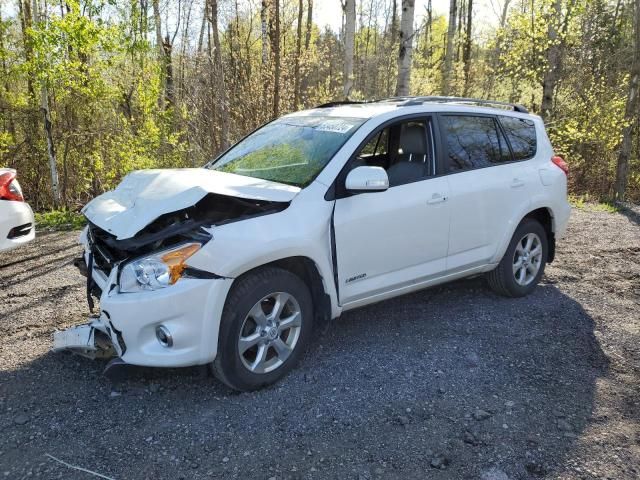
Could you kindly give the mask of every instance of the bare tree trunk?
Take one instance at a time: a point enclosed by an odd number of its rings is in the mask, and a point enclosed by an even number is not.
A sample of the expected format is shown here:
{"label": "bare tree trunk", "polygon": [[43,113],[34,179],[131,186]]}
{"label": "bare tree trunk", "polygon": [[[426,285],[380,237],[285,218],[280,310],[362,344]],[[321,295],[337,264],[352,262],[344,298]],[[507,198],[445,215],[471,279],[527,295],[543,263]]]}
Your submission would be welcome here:
{"label": "bare tree trunk", "polygon": [[274,87],[273,110],[273,117],[275,118],[279,116],[280,106],[280,69],[281,65],[280,42],[280,0],[274,0],[274,23],[275,27],[273,35],[274,70]]}
{"label": "bare tree trunk", "polygon": [[297,110],[300,102],[300,60],[302,45],[302,25],[304,5],[303,0],[299,0],[298,13],[296,48],[296,53],[294,69],[294,110]]}
{"label": "bare tree trunk", "polygon": [[453,59],[454,39],[456,31],[457,9],[457,0],[450,0],[449,17],[449,22],[447,32],[446,50],[442,83],[442,90],[444,95],[449,95],[451,90],[451,79]]}
{"label": "bare tree trunk", "polygon": [[395,43],[397,32],[398,23],[397,16],[397,0],[392,0],[392,9],[391,30],[391,41]]}
{"label": "bare tree trunk", "polygon": [[456,53],[455,54],[454,60],[456,63],[460,61],[461,57],[461,53],[460,51],[463,46],[463,42],[461,42],[463,26],[465,25],[466,4],[466,0],[459,0],[459,3],[457,7],[458,14],[457,25],[456,37],[453,39],[457,39],[455,49]]}
{"label": "bare tree trunk", "polygon": [[386,95],[388,96],[392,95],[393,89],[392,85],[393,73],[393,64],[395,63],[393,57],[393,51],[395,47],[395,43],[397,38],[398,25],[397,6],[397,0],[392,0],[391,5],[391,15],[390,32],[388,46],[388,53],[386,63],[386,72],[385,85]]}
{"label": "bare tree trunk", "polygon": [[165,55],[164,44],[162,34],[162,28],[159,5],[159,0],[152,0],[153,13],[156,38],[156,45],[158,56],[158,60],[161,65],[161,72],[160,77],[161,87],[158,99],[158,106],[162,109],[164,109],[165,88]]}
{"label": "bare tree trunk", "polygon": [[432,0],[428,0],[426,10],[426,25],[425,38],[427,43],[427,47],[425,48],[426,62],[426,66],[427,70],[431,69],[433,62],[433,13]]}
{"label": "bare tree trunk", "polygon": [[468,96],[470,77],[471,58],[472,36],[472,26],[473,4],[473,0],[467,0],[467,11],[465,33],[465,39],[463,51],[464,84],[464,89],[463,96]]}
{"label": "bare tree trunk", "polygon": [[268,0],[261,0],[260,17],[261,39],[261,56],[260,73],[262,84],[262,96],[261,103],[262,113],[266,115],[270,108],[270,82],[271,73],[269,66],[269,62],[270,58],[269,53],[269,38],[270,34],[269,9]]}
{"label": "bare tree trunk", "polygon": [[[56,153],[52,130],[52,125],[49,106],[49,99],[47,85],[42,79],[40,89],[40,109],[42,114],[44,129],[47,145],[47,154],[49,163],[53,201],[53,205],[57,208],[60,203],[59,180],[58,175]],[[33,0],[32,5],[33,23],[36,27],[41,22],[40,15],[40,7],[39,0]]]}
{"label": "bare tree trunk", "polygon": [[266,68],[268,61],[268,56],[267,19],[267,8],[268,10],[267,0],[262,0],[261,3],[260,17],[261,19],[261,49],[262,55],[261,57],[262,67]]}
{"label": "bare tree trunk", "polygon": [[355,0],[346,0],[344,5],[345,19],[345,37],[344,41],[345,47],[344,70],[343,87],[343,97],[348,100],[353,88],[354,79],[353,75],[354,67],[354,52],[355,36],[356,14],[356,7]]}
{"label": "bare tree trunk", "polygon": [[[27,33],[32,26],[33,15],[31,9],[30,0],[19,0],[19,12],[20,16],[25,59],[28,63],[33,59],[33,50],[32,45]],[[29,74],[27,77],[27,89],[29,97],[35,105],[36,101],[36,97],[33,79]],[[31,128],[32,132],[34,132],[36,128]]]}
{"label": "bare tree trunk", "polygon": [[307,11],[306,27],[305,34],[305,51],[308,51],[310,44],[312,29],[313,24],[312,20],[313,4],[313,0],[308,0]]}
{"label": "bare tree trunk", "polygon": [[623,131],[623,137],[617,160],[616,178],[614,195],[617,201],[623,201],[625,197],[625,193],[628,180],[629,166],[632,149],[632,139],[633,133],[638,125],[638,119],[640,71],[640,0],[634,0],[634,18],[633,22],[634,34],[633,55],[627,100],[625,112],[625,117],[627,124]]}
{"label": "bare tree trunk", "polygon": [[500,28],[504,28],[506,24],[507,16],[509,7],[511,0],[505,0],[503,6],[502,12],[500,18]]}
{"label": "bare tree trunk", "polygon": [[199,55],[202,51],[203,47],[204,35],[207,23],[207,4],[205,1],[205,4],[203,8],[203,16],[199,34],[197,48],[197,52]]}
{"label": "bare tree trunk", "polygon": [[217,80],[218,86],[215,96],[214,101],[218,100],[221,113],[221,134],[220,144],[221,150],[225,150],[228,146],[229,142],[229,111],[228,107],[226,86],[224,72],[218,25],[218,4],[217,0],[210,0],[210,16],[209,20],[211,25],[214,48],[214,57],[215,69],[218,76]]}
{"label": "bare tree trunk", "polygon": [[[7,67],[6,58],[3,54],[2,59],[2,77],[4,78],[3,85],[7,98],[9,98],[11,92],[9,82],[8,70]],[[13,142],[14,141],[16,135],[14,118],[12,109],[8,107],[7,112],[7,122],[8,124],[5,128],[9,133]],[[0,51],[5,51],[4,39],[6,30],[2,27],[3,23],[3,19],[0,10]]]}
{"label": "bare tree trunk", "polygon": [[410,88],[411,70],[414,30],[413,26],[415,6],[415,0],[402,0],[402,12],[399,37],[398,74],[396,89],[396,96],[405,96],[409,95]]}
{"label": "bare tree trunk", "polygon": [[164,96],[165,105],[169,106],[173,106],[175,101],[174,88],[174,82],[172,58],[172,54],[173,44],[167,33],[163,45],[163,61],[165,84],[165,98]]}
{"label": "bare tree trunk", "polygon": [[561,41],[558,36],[558,27],[560,18],[562,14],[562,0],[554,0],[553,7],[548,19],[548,37],[549,45],[546,56],[546,70],[543,77],[542,88],[543,86],[542,99],[540,112],[542,119],[547,120],[553,107],[554,93],[560,76],[561,64]]}

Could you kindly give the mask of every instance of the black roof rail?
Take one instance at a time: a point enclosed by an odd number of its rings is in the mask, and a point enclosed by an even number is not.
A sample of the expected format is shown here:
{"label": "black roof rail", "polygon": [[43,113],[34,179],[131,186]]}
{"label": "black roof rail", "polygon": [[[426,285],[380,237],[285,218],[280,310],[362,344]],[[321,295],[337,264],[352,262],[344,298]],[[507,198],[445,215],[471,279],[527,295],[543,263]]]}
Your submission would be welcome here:
{"label": "black roof rail", "polygon": [[368,101],[345,100],[344,100],[339,100],[341,101],[333,101],[318,105],[313,108],[328,108],[342,105],[357,104],[372,103]]}
{"label": "black roof rail", "polygon": [[426,102],[443,103],[454,103],[473,104],[491,106],[508,107],[519,113],[529,113],[527,108],[519,104],[497,101],[472,98],[463,97],[441,96],[417,96],[415,97],[393,97],[381,101],[403,101],[397,105],[400,106],[405,106],[420,105]]}

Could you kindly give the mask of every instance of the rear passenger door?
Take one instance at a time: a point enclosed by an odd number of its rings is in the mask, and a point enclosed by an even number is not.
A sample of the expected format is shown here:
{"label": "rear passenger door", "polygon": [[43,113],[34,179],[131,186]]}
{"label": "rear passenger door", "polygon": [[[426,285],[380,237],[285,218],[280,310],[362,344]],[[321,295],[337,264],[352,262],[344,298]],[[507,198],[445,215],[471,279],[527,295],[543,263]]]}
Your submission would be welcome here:
{"label": "rear passenger door", "polygon": [[447,265],[448,272],[461,271],[491,262],[504,238],[515,227],[514,222],[518,222],[518,213],[529,200],[532,179],[521,162],[514,161],[511,148],[496,116],[479,114],[447,114],[438,116],[445,153],[443,169],[449,184],[450,198],[450,229]]}

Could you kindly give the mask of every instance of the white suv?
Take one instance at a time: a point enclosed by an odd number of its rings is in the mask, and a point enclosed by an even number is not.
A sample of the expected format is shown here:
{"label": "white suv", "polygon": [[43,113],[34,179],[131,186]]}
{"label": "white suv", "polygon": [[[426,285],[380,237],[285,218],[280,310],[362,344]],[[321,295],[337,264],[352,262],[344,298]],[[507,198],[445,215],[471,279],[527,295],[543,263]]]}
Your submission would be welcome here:
{"label": "white suv", "polygon": [[287,115],[258,129],[203,168],[137,171],[129,174],[117,188],[94,199],[83,211],[90,223],[81,236],[88,268],[88,297],[99,295],[101,311],[92,323],[54,334],[54,349],[69,349],[92,355],[115,355],[120,363],[169,367],[210,364],[217,377],[235,390],[252,390],[276,381],[294,366],[319,324],[338,317],[342,312],[412,291],[472,275],[485,274],[490,287],[499,294],[514,297],[529,294],[541,278],[546,263],[553,260],[556,240],[565,230],[570,212],[566,191],[566,163],[554,153],[541,119],[519,106],[474,100],[436,97],[410,97],[363,103],[334,103]]}

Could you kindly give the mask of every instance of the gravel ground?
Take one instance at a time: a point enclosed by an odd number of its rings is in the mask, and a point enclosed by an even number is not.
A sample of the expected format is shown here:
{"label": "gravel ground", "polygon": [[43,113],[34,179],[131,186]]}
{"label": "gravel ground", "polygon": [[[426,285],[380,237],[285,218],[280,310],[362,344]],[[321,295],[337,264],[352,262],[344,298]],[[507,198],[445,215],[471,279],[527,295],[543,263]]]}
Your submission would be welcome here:
{"label": "gravel ground", "polygon": [[286,478],[442,478],[495,480],[547,478],[586,479],[596,478],[627,479],[640,477],[640,210],[614,214],[586,209],[574,211],[569,230],[541,285],[527,299],[504,299],[489,292],[482,279],[467,280],[401,297],[345,314],[314,345],[294,372],[274,387],[252,394],[234,394],[198,368],[166,370],[139,369],[117,384],[102,376],[103,362],[49,352],[52,330],[83,322],[87,314],[83,279],[71,263],[79,251],[75,233],[42,233],[36,242],[22,249],[0,255],[0,323],[5,338],[0,353],[0,478],[45,478],[88,479],[97,477],[61,465],[47,455],[115,479]]}

